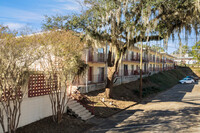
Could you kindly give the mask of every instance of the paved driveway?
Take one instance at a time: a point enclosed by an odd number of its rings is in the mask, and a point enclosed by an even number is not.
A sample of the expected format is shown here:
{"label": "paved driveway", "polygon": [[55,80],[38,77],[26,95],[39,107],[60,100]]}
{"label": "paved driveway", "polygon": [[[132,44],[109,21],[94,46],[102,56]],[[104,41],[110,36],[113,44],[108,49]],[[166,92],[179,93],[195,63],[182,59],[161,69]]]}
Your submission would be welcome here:
{"label": "paved driveway", "polygon": [[172,133],[183,132],[189,133],[196,132],[200,133],[200,84],[196,83],[197,84],[185,84],[181,85],[181,84],[177,85],[170,89],[158,95],[152,99],[147,103],[139,104],[126,110],[107,119],[98,126],[91,129],[88,133],[114,133],[123,132],[127,133],[140,132],[168,132]]}

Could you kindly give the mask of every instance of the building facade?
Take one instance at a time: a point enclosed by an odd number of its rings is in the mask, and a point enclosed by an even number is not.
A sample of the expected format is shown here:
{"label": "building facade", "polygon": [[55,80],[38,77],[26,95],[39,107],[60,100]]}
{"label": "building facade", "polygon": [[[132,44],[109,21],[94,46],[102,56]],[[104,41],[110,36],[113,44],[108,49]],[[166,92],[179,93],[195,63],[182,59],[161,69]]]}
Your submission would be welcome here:
{"label": "building facade", "polygon": [[[84,76],[79,78],[74,84],[74,89],[78,89],[80,92],[84,93],[105,88],[106,79],[107,75],[107,66],[106,62],[107,58],[108,48],[104,47],[98,48],[93,48],[91,47],[85,51],[82,57],[82,58],[89,66],[88,70]],[[119,66],[118,72],[116,74],[114,82],[114,85],[119,85],[123,83],[127,83],[138,79],[140,74],[140,50],[138,47],[134,47],[130,49],[129,49],[124,56]],[[161,71],[165,71],[167,70],[174,69],[174,63],[175,57],[166,53],[162,52],[157,52],[153,50],[150,49],[146,50],[144,49],[142,55],[143,53],[142,66],[142,70],[143,77],[157,73]]]}
{"label": "building facade", "polygon": [[185,54],[185,55],[180,56],[182,55],[173,55],[176,57],[175,61],[176,65],[194,65],[198,63],[199,62],[195,59],[194,58],[194,57],[188,55],[190,54]]}

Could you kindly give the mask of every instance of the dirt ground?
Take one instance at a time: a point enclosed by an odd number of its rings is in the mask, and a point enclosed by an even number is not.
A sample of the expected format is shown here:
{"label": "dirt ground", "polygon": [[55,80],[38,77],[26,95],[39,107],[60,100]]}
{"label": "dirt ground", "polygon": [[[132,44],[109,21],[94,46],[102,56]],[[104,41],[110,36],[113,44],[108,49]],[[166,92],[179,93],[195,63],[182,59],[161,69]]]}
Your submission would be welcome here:
{"label": "dirt ground", "polygon": [[97,117],[105,118],[110,116],[133,105],[137,103],[136,101],[127,101],[124,99],[125,100],[113,99],[108,99],[105,97],[104,90],[99,90],[101,91],[90,92],[92,93],[87,94],[87,96],[94,104],[94,115]]}
{"label": "dirt ground", "polygon": [[93,126],[93,125],[87,123],[79,119],[69,115],[65,114],[64,117],[63,121],[59,124],[55,124],[52,119],[52,117],[48,117],[30,124],[23,127],[21,127],[17,129],[17,133],[81,133],[87,130]]}

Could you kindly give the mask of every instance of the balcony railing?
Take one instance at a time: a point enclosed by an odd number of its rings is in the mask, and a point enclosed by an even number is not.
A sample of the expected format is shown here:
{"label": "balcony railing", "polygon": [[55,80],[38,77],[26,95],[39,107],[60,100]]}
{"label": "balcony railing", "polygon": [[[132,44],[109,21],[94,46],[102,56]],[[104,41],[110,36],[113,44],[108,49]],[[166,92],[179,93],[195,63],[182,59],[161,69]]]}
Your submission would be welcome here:
{"label": "balcony railing", "polygon": [[105,62],[105,60],[104,56],[97,56],[96,60],[95,58],[92,57],[94,56],[88,56],[88,62]]}
{"label": "balcony railing", "polygon": [[135,57],[130,60],[132,61],[140,61],[140,57]]}
{"label": "balcony railing", "polygon": [[[117,73],[116,74],[117,77],[125,76],[129,76],[140,75],[140,70],[130,70],[126,71],[122,70],[118,70],[124,73],[122,74],[124,75],[119,74],[119,72]],[[146,73],[143,69],[142,74],[145,75],[143,74],[148,74],[147,70]]]}
{"label": "balcony railing", "polygon": [[97,62],[105,62],[104,57],[98,57],[97,60]]}
{"label": "balcony railing", "polygon": [[174,61],[172,60],[167,59],[166,62],[169,63],[174,63]]}
{"label": "balcony railing", "polygon": [[[101,83],[105,83],[106,75],[98,74],[94,74],[89,77],[88,78],[87,84],[92,84]],[[76,79],[77,80],[73,82],[73,85],[85,85],[86,83],[86,78],[84,77],[78,77],[80,78]],[[90,79],[92,80],[89,80]]]}
{"label": "balcony railing", "polygon": [[94,56],[90,55],[88,57],[88,62],[93,62],[93,57]]}
{"label": "balcony railing", "polygon": [[138,61],[136,62],[140,61],[140,58],[138,57],[131,57],[131,59],[125,58],[122,60],[125,61],[129,62],[134,61]]}
{"label": "balcony railing", "polygon": [[[95,59],[93,53],[89,52],[88,53],[88,62],[104,62],[106,61],[105,54],[106,53],[98,53],[96,58]],[[174,63],[174,61],[170,59],[162,59],[150,57],[148,58],[143,56],[143,62],[150,62],[165,63]],[[123,59],[123,61],[127,61],[129,62],[134,61],[139,62],[140,60],[140,56],[134,56],[132,55],[131,57],[127,56],[126,55]]]}
{"label": "balcony railing", "polygon": [[156,68],[150,67],[149,66],[149,71],[162,71],[162,68],[154,67]]}

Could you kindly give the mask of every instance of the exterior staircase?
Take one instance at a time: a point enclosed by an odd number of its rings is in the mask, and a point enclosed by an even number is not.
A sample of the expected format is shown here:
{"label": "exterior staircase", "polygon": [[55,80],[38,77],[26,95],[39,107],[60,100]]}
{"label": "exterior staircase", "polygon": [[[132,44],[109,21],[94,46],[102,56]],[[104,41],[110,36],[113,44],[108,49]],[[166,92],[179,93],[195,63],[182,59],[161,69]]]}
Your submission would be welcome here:
{"label": "exterior staircase", "polygon": [[87,120],[93,117],[95,116],[93,115],[92,114],[89,110],[88,110],[76,100],[75,99],[71,99],[71,97],[67,104],[68,108],[79,117],[83,120]]}

